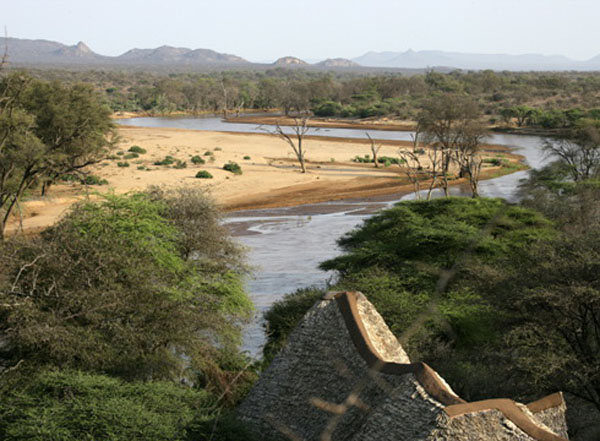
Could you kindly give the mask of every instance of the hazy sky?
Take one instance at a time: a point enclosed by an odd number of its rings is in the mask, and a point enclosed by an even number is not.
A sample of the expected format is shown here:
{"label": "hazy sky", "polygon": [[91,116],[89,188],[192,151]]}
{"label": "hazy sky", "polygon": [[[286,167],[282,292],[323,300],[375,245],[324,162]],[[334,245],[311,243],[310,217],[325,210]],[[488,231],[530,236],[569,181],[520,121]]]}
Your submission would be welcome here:
{"label": "hazy sky", "polygon": [[368,51],[394,51],[434,49],[465,52],[521,54],[526,53],[561,54],[577,59],[587,59],[600,54],[600,0],[295,0],[212,0],[0,0],[0,24],[6,26],[9,36],[18,38],[47,39],[73,45],[82,39],[95,52],[106,55],[117,55],[133,47],[146,48],[167,45],[212,49],[241,56],[251,61],[271,61],[286,54],[314,60],[332,57],[356,57]]}

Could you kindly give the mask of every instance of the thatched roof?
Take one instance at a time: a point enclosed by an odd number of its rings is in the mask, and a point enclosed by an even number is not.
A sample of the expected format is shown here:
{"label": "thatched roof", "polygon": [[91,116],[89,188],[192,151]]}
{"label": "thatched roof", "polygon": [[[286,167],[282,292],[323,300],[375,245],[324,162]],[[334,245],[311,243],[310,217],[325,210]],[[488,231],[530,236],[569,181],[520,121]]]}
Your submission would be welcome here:
{"label": "thatched roof", "polygon": [[291,335],[286,346],[266,370],[238,410],[240,418],[252,424],[264,439],[376,441],[393,440],[451,440],[455,441],[488,440],[559,441],[567,439],[563,394],[555,394],[534,403],[524,405],[505,398],[468,403],[461,399],[437,373],[423,362],[412,363],[373,305],[360,293],[344,292],[329,295],[314,305]]}

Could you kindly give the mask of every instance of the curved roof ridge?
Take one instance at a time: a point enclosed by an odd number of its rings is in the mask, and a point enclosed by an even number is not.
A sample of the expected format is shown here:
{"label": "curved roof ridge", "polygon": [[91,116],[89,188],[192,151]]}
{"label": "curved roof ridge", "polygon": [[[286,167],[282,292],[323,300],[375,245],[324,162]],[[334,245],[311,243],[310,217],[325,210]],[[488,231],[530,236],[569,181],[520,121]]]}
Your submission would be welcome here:
{"label": "curved roof ridge", "polygon": [[[492,410],[496,410],[500,412],[526,434],[539,441],[567,441],[562,437],[542,428],[525,413],[518,406],[512,399],[496,399],[468,402],[457,396],[436,371],[425,363],[421,362],[406,364],[385,361],[380,356],[370,338],[359,312],[357,303],[360,292],[339,292],[337,293],[328,293],[323,300],[335,300],[357,351],[369,368],[382,373],[392,375],[398,375],[413,374],[426,391],[430,395],[444,405],[443,410],[451,418],[470,413]],[[558,406],[564,403],[561,393],[550,395],[528,405],[529,410],[534,413]]]}

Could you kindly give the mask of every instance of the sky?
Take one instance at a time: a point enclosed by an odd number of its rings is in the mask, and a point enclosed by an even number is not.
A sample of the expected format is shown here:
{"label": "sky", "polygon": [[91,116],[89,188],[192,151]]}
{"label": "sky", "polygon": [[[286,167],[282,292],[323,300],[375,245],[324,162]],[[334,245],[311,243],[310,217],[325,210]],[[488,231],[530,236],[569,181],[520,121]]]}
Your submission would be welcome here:
{"label": "sky", "polygon": [[0,0],[0,25],[5,26],[9,37],[52,40],[71,45],[83,40],[93,51],[103,55],[118,55],[132,48],[151,48],[166,45],[193,48],[206,48],[237,55],[254,62],[270,62],[282,56],[291,55],[310,61],[336,57],[353,58],[370,51],[438,50],[477,53],[491,53],[563,55],[582,61],[600,54],[600,0],[384,0],[212,0]]}

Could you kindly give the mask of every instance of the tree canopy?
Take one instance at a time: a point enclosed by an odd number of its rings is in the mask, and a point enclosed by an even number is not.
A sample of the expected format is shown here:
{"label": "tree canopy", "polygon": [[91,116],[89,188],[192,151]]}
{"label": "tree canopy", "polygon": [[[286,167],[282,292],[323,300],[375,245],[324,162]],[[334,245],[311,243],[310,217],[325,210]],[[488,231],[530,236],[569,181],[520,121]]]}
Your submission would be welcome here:
{"label": "tree canopy", "polygon": [[[239,322],[252,308],[242,286],[241,250],[224,236],[212,203],[199,191],[167,192],[156,190],[151,194],[105,195],[100,202],[85,202],[78,205],[56,225],[34,240],[7,240],[0,250],[4,264],[0,279],[0,330],[6,342],[0,349],[2,360],[13,365],[21,362],[77,368],[119,376],[128,379],[170,379],[189,378],[188,369],[209,370],[215,365],[216,352],[236,348],[239,341]],[[181,214],[190,209],[201,209],[202,221],[186,221]],[[203,221],[207,226],[199,232],[193,226]]]}
{"label": "tree canopy", "polygon": [[4,98],[0,110],[0,238],[2,238],[7,221],[26,191],[38,185],[46,186],[65,174],[83,171],[86,167],[103,159],[111,146],[113,124],[110,118],[110,109],[103,104],[99,96],[90,85],[77,84],[67,85],[57,82],[48,83],[33,79],[22,73],[15,73],[0,79],[0,96]]}

